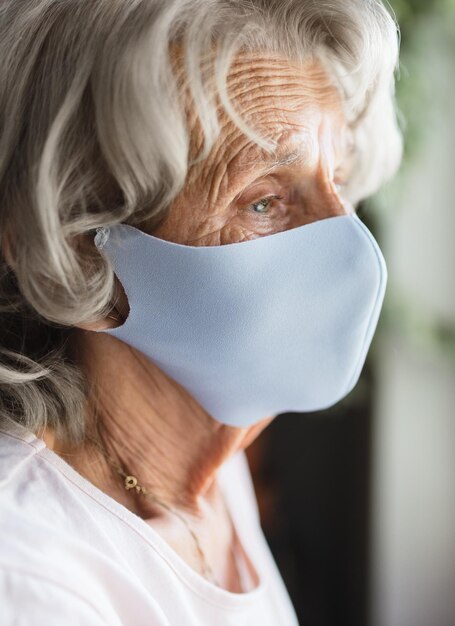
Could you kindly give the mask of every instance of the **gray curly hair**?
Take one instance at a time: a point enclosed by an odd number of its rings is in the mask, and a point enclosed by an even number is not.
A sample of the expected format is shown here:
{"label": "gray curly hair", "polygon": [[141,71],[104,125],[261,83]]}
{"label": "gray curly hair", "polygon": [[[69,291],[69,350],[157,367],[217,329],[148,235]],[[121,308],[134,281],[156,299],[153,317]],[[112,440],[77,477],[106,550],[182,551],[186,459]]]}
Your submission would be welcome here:
{"label": "gray curly hair", "polygon": [[318,59],[323,62],[341,94],[355,139],[356,163],[344,195],[354,204],[373,192],[396,171],[401,157],[401,136],[397,125],[394,98],[394,72],[398,60],[399,30],[391,14],[379,0],[3,0],[0,6],[0,270],[0,424],[14,420],[37,434],[50,425],[60,439],[76,443],[84,438],[84,405],[89,388],[71,349],[72,326],[97,320],[111,311],[114,283],[113,270],[92,244],[94,228],[124,221],[134,225],[161,219],[184,184],[190,164],[189,136],[181,94],[182,82],[169,51],[177,43],[184,59],[185,88],[189,90],[206,140],[200,158],[207,154],[219,133],[214,94],[234,123],[257,141],[261,141],[234,110],[227,92],[227,75],[231,61],[240,50],[273,52],[298,60]]}

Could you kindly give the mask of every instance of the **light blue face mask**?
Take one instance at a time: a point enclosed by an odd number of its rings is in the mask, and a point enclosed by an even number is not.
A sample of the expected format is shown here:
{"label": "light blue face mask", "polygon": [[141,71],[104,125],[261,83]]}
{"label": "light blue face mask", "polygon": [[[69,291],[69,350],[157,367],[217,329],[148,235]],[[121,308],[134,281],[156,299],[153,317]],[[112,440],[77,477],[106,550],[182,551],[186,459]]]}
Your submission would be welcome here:
{"label": "light blue face mask", "polygon": [[234,426],[245,427],[278,413],[315,411],[329,407],[345,396],[357,382],[375,330],[384,296],[387,274],[384,259],[374,238],[356,215],[333,217],[250,241],[219,246],[196,247],[170,243],[123,224],[97,230],[94,243],[108,256],[129,300],[130,312],[124,323],[117,328],[100,331],[114,336],[142,352],[162,370],[179,383],[218,421]]}

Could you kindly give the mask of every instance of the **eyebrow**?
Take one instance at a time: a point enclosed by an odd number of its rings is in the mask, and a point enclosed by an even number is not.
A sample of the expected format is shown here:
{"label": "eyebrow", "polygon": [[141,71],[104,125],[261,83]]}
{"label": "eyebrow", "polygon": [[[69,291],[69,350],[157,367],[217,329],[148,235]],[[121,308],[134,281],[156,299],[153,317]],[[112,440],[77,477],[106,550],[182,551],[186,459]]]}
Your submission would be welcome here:
{"label": "eyebrow", "polygon": [[304,155],[301,150],[284,150],[281,148],[272,153],[267,152],[264,150],[261,152],[261,156],[256,159],[252,159],[248,165],[262,167],[263,175],[271,172],[281,167],[287,166],[304,159]]}

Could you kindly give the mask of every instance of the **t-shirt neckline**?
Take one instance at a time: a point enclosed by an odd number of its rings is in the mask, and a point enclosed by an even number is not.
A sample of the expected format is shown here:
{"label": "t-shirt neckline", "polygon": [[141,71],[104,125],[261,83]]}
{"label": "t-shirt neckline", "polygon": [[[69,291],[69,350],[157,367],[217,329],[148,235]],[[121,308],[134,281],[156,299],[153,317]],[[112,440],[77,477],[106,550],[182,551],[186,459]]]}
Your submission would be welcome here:
{"label": "t-shirt neckline", "polygon": [[68,480],[116,517],[125,523],[145,540],[167,563],[183,583],[204,600],[224,608],[239,608],[254,603],[266,590],[266,581],[261,569],[257,564],[255,559],[250,556],[242,525],[237,515],[235,507],[231,507],[231,499],[226,487],[224,475],[219,476],[221,488],[227,504],[238,539],[245,555],[252,565],[259,581],[257,586],[252,590],[239,593],[226,590],[209,581],[193,569],[161,536],[153,527],[149,525],[140,517],[97,487],[83,476],[61,457],[49,448],[43,440],[21,426],[13,433],[0,429],[7,435],[16,437],[34,447],[38,456],[55,467]]}

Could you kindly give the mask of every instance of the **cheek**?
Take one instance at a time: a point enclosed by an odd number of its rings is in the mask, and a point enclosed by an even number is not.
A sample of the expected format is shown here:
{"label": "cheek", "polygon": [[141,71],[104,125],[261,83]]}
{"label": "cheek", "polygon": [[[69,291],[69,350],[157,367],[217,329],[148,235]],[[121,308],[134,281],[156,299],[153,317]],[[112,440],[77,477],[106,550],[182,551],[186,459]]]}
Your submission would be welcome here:
{"label": "cheek", "polygon": [[236,214],[223,225],[216,235],[216,242],[214,232],[211,239],[216,243],[208,243],[204,245],[221,245],[231,243],[236,243],[254,239],[292,228],[299,225],[296,215],[289,211],[272,217],[262,215],[244,211]]}
{"label": "cheek", "polygon": [[272,217],[263,216],[254,214],[238,216],[238,220],[241,224],[243,231],[252,235],[248,238],[252,238],[264,236],[292,228],[297,225],[297,221],[295,213],[288,211]]}
{"label": "cheek", "polygon": [[212,232],[209,236],[205,238],[205,243],[200,245],[221,245],[231,243],[235,243],[262,237],[294,228],[304,224],[307,221],[312,221],[301,208],[292,206],[287,206],[279,210],[275,210],[268,214],[262,214],[247,210],[242,210],[237,212],[222,225],[217,232]]}
{"label": "cheek", "polygon": [[264,234],[249,228],[239,220],[234,218],[228,222],[230,223],[225,224],[219,233],[219,245],[223,245],[233,243],[237,243],[254,239],[260,237]]}
{"label": "cheek", "polygon": [[220,204],[216,206],[210,206],[205,193],[202,193],[196,197],[182,196],[171,206],[164,222],[153,232],[154,236],[183,245],[219,245],[220,234],[228,222],[230,217]]}

